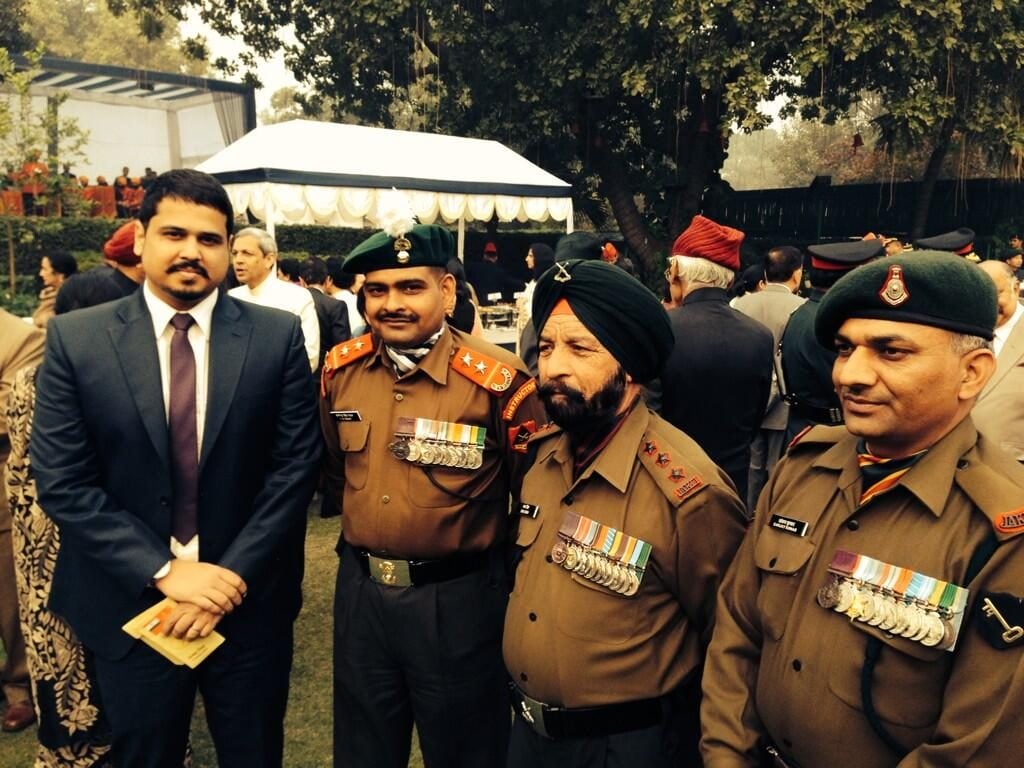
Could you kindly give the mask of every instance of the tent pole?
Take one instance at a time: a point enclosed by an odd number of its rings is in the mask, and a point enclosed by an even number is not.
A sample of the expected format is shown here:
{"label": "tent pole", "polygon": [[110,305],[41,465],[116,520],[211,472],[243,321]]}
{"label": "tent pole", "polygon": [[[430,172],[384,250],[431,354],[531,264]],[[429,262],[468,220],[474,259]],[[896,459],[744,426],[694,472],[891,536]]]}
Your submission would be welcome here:
{"label": "tent pole", "polygon": [[275,224],[274,220],[275,216],[275,210],[272,196],[268,192],[265,210],[265,219],[266,231],[271,237],[275,237]]}
{"label": "tent pole", "polygon": [[465,218],[463,213],[458,220],[457,243],[457,254],[460,261],[464,263],[465,262],[464,253],[465,229]]}
{"label": "tent pole", "polygon": [[569,234],[573,233],[574,229],[574,216],[573,207],[570,199],[569,206],[569,210],[568,215],[566,219],[566,233]]}

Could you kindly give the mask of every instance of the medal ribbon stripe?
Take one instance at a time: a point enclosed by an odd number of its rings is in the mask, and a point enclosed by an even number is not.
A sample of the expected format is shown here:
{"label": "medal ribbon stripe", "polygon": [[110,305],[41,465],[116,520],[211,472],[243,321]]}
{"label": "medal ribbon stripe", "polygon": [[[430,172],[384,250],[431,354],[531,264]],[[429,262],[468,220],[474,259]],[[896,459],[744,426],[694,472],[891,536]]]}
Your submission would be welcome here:
{"label": "medal ribbon stripe", "polygon": [[575,513],[567,511],[559,529],[559,537],[553,548],[552,562],[610,590],[629,596],[635,594],[639,587],[652,551],[650,544],[616,529]]}

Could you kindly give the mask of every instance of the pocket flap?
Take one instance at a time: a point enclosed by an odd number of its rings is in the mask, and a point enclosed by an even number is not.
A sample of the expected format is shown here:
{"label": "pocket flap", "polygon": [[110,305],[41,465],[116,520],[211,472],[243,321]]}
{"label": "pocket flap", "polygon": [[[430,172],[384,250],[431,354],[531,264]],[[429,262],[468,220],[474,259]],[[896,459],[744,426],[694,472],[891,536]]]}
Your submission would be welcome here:
{"label": "pocket flap", "polygon": [[814,543],[808,539],[778,532],[766,527],[762,532],[755,547],[754,557],[756,566],[763,571],[784,575],[793,575],[807,563],[815,549]]}
{"label": "pocket flap", "polygon": [[359,421],[357,422],[342,422],[338,424],[339,445],[342,451],[349,452],[355,452],[362,451],[366,446],[370,424],[366,421]]}

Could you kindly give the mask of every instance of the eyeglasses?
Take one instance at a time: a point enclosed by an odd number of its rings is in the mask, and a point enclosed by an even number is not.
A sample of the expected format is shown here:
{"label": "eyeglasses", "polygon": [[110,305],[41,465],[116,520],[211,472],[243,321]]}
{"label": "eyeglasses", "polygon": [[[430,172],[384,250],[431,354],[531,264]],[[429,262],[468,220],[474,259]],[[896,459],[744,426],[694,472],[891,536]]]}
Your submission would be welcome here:
{"label": "eyeglasses", "polygon": [[667,268],[666,268],[663,274],[666,281],[671,281],[672,279],[672,268],[671,267]]}

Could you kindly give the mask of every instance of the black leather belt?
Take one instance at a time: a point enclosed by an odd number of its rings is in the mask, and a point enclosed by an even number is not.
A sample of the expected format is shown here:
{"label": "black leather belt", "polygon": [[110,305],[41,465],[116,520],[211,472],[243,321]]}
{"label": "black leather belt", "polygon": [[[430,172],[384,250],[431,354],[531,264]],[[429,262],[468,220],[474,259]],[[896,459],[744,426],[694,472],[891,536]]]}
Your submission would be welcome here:
{"label": "black leather belt", "polygon": [[819,424],[825,424],[833,426],[838,425],[843,423],[843,416],[841,407],[820,407],[797,401],[790,402],[791,415],[795,415],[799,417],[811,420]]}
{"label": "black leather belt", "polygon": [[489,558],[488,552],[481,552],[458,554],[435,560],[406,560],[379,556],[365,550],[352,548],[365,575],[378,583],[394,587],[404,587],[449,581],[479,570],[487,565]]}
{"label": "black leather belt", "polygon": [[551,739],[580,738],[606,736],[651,727],[661,722],[666,714],[665,697],[654,698],[594,707],[569,709],[548,705],[531,698],[510,681],[509,685],[516,713],[539,734]]}

